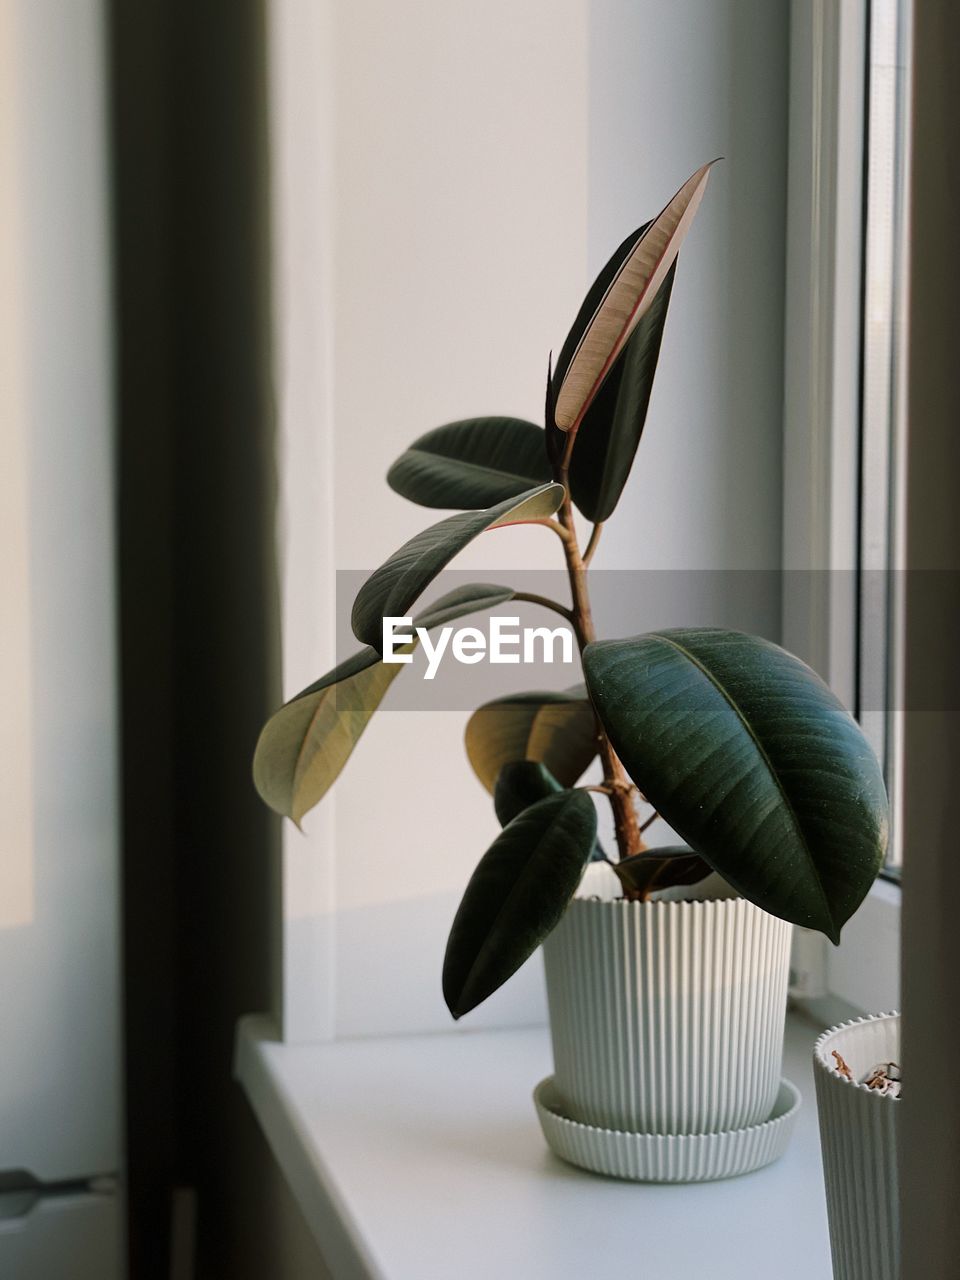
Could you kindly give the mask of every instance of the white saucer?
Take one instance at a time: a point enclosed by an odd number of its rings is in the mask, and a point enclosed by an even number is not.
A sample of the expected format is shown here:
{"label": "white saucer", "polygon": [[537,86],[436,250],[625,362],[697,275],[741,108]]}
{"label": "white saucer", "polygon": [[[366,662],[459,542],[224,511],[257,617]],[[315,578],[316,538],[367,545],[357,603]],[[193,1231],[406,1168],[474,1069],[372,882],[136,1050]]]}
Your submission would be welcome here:
{"label": "white saucer", "polygon": [[551,1076],[540,1082],[533,1094],[542,1130],[550,1148],[565,1161],[596,1173],[634,1181],[684,1183],[714,1180],[736,1176],[762,1168],[779,1158],[786,1149],[802,1099],[798,1088],[784,1077],[772,1113],[766,1121],[741,1129],[699,1135],[669,1135],[634,1133],[596,1127],[566,1117]]}

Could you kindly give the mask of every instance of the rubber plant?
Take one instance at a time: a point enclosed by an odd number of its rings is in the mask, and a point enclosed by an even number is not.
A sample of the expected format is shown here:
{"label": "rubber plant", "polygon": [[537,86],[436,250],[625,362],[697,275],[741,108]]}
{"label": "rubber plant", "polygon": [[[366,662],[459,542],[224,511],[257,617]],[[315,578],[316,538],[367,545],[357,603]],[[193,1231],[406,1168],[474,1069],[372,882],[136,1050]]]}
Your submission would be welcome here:
{"label": "rubber plant", "polygon": [[[429,604],[413,621],[426,628],[510,601],[532,600],[568,618],[580,649],[586,686],[565,694],[513,696],[484,705],[470,719],[466,733],[467,756],[493,799],[503,830],[480,860],[453,921],[443,967],[443,994],[455,1019],[477,1006],[510,977],[558,923],[591,858],[601,857],[593,792],[603,793],[613,810],[617,853],[610,859],[627,898],[644,900],[658,890],[698,881],[714,870],[744,897],[780,918],[821,931],[835,942],[884,863],[888,807],[878,762],[857,724],[822,680],[804,663],[766,639],[721,629],[662,630],[630,638],[597,640],[591,610],[587,572],[602,529],[621,497],[644,427],[681,245],[703,195],[711,165],[691,175],[665,208],[621,243],[590,288],[548,377],[544,426],[510,417],[475,418],[442,426],[417,439],[388,471],[394,491],[425,507],[457,510],[401,546],[363,585],[352,608],[352,630],[365,647],[283,706],[264,726],[255,754],[254,779],[265,802],[297,823],[329,790],[401,666],[381,661],[382,618],[407,616],[428,586],[461,549],[485,531],[517,522],[537,522],[559,541],[569,578],[569,605],[486,583],[458,589]],[[648,849],[643,832],[659,814],[685,844]],[[576,784],[598,754],[604,778],[597,787]],[[582,549],[573,508],[593,526]]]}

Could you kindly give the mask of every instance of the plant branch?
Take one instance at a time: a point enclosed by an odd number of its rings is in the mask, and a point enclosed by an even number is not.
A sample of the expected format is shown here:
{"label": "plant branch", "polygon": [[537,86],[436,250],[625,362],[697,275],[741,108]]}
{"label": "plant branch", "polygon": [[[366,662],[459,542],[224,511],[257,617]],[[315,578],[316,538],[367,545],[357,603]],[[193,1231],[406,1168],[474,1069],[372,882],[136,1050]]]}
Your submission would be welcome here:
{"label": "plant branch", "polygon": [[594,524],[583,555],[583,565],[588,568],[598,545],[603,527],[603,522]]}
{"label": "plant branch", "polygon": [[566,434],[563,453],[560,460],[559,469],[564,478],[564,483],[566,483],[566,476],[568,472],[578,427],[572,427]]}
{"label": "plant branch", "polygon": [[512,599],[517,602],[525,602],[535,604],[551,610],[559,614],[572,624],[574,620],[573,612],[562,604],[547,597],[535,593],[517,592]]}
{"label": "plant branch", "polygon": [[570,541],[570,534],[566,528],[555,520],[550,518],[531,519],[528,523],[543,526],[550,529],[556,533],[566,545]]}
{"label": "plant branch", "polygon": [[[564,547],[572,598],[572,621],[581,651],[596,638],[587,583],[587,570],[579,548],[567,481],[570,456],[576,431],[571,429],[558,473],[566,491],[559,513],[560,523],[568,534]],[[598,738],[605,785],[609,792],[619,856],[621,860],[646,849],[632,802],[634,787],[615,752],[605,731],[600,724]]]}
{"label": "plant branch", "polygon": [[660,816],[658,812],[655,809],[642,823],[639,828],[641,834],[647,830]]}

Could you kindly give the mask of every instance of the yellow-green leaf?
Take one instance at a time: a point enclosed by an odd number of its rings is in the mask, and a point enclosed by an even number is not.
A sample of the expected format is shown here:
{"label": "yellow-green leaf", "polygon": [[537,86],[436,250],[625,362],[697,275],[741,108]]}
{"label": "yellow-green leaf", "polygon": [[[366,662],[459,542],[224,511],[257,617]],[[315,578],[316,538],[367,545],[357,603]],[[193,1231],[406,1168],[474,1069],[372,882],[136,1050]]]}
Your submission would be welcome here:
{"label": "yellow-green leaf", "polygon": [[538,692],[510,695],[483,705],[474,712],[467,724],[465,742],[469,760],[480,781],[492,795],[503,765],[522,760],[533,760],[544,764],[562,787],[573,786],[596,755],[598,745],[595,715],[589,701],[570,693]]}
{"label": "yellow-green leaf", "polygon": [[[370,719],[404,665],[384,663],[377,651],[368,646],[333,669],[277,711],[262,730],[254,758],[254,781],[261,796],[274,811],[297,822],[322,799],[341,772]],[[428,629],[455,618],[505,602],[513,597],[512,589],[489,584],[469,584],[444,595],[414,619],[414,625]],[[398,652],[411,652],[417,641]]]}
{"label": "yellow-green leaf", "polygon": [[320,801],[338,776],[389,687],[403,667],[378,661],[353,676],[291,701],[274,714],[262,731],[254,759],[254,781],[261,796],[273,810],[292,819],[299,825],[304,815]]}

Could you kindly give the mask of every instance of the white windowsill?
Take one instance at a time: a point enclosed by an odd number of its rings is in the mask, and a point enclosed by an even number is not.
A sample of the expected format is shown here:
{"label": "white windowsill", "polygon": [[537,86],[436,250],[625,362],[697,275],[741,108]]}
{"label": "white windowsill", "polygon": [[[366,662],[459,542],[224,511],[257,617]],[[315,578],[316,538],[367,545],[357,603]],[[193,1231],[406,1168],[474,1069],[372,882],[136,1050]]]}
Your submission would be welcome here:
{"label": "white windowsill", "polygon": [[676,1280],[707,1274],[713,1280],[742,1280],[746,1276],[776,1276],[778,1280],[829,1280],[831,1269],[810,1055],[819,1028],[793,1013],[788,1019],[784,1072],[800,1087],[805,1100],[789,1150],[780,1163],[740,1179],[683,1187],[628,1184],[580,1172],[555,1159],[543,1142],[531,1101],[532,1087],[552,1069],[547,1029],[426,1035],[294,1046],[279,1044],[269,1018],[247,1017],[238,1028],[236,1072],[336,1280],[488,1280],[490,1276],[550,1280],[635,1276]]}

